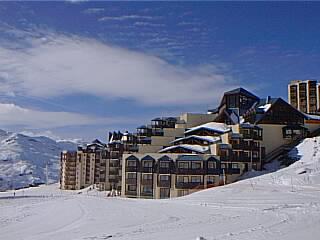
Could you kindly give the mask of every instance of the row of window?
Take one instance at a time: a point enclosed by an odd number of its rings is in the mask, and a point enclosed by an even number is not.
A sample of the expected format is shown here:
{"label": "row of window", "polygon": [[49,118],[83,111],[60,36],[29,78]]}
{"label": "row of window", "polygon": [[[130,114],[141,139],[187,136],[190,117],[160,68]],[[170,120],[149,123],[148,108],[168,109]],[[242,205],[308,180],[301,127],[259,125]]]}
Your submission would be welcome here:
{"label": "row of window", "polygon": [[[183,176],[179,175],[181,176],[177,176],[177,183],[190,183],[188,182],[194,183],[198,183],[202,182],[203,177],[201,176]],[[171,177],[171,175],[159,175],[159,181],[170,181]],[[153,180],[153,174],[142,174],[142,180]],[[136,173],[127,173],[127,179],[132,179],[136,180],[137,176]],[[207,178],[207,182],[211,184],[215,182],[214,181],[215,176],[212,176],[208,175]]]}
{"label": "row of window", "polygon": [[[203,162],[201,161],[179,161],[178,164],[178,168],[183,169],[201,169],[203,165]],[[142,161],[142,167],[147,168],[152,168],[153,166],[153,161]],[[170,162],[168,161],[160,161],[159,163],[159,167],[162,168],[170,168]],[[137,161],[133,160],[127,160],[127,167],[137,167]],[[208,168],[216,168],[216,162],[210,161],[208,161]]]}

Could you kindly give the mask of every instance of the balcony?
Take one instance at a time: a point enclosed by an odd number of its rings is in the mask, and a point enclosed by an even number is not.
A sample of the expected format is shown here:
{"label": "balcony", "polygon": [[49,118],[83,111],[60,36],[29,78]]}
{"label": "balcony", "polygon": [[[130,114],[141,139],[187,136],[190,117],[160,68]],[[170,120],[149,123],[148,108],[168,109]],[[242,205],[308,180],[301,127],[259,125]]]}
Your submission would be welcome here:
{"label": "balcony", "polygon": [[231,161],[232,160],[231,156],[220,156],[220,161]]}
{"label": "balcony", "polygon": [[176,170],[176,174],[180,174],[193,175],[201,175],[206,173],[206,170],[202,169],[203,168],[199,169],[185,169],[177,168]]}
{"label": "balcony", "polygon": [[126,172],[137,172],[138,171],[138,167],[136,166],[126,166]]}
{"label": "balcony", "polygon": [[153,179],[142,179],[141,182],[142,185],[153,185]]}
{"label": "balcony", "polygon": [[225,174],[240,174],[240,169],[237,169],[228,168],[224,169],[225,171],[224,170]]}
{"label": "balcony", "polygon": [[112,183],[118,183],[119,181],[120,180],[116,178],[113,178],[109,179],[109,182]]}
{"label": "balcony", "polygon": [[120,165],[119,161],[112,161],[111,163],[110,161],[109,167],[119,167]]}
{"label": "balcony", "polygon": [[130,184],[135,185],[137,184],[137,179],[135,178],[127,178],[126,180],[126,184]]}
{"label": "balcony", "polygon": [[172,168],[160,168],[159,166],[158,171],[158,173],[161,174],[170,174],[172,172],[171,169]]}
{"label": "balcony", "polygon": [[140,195],[144,197],[153,197],[153,192],[141,192]]}
{"label": "balcony", "polygon": [[158,187],[163,187],[170,188],[171,186],[171,181],[169,180],[165,181],[158,181]]}
{"label": "balcony", "polygon": [[181,189],[202,189],[204,188],[203,183],[204,182],[177,182],[176,184],[176,188]]}
{"label": "balcony", "polygon": [[118,169],[114,170],[109,170],[109,175],[119,175],[119,173]]}
{"label": "balcony", "polygon": [[207,170],[207,174],[215,175],[219,175],[222,174],[222,170],[221,169],[217,169],[209,168]]}
{"label": "balcony", "polygon": [[137,195],[137,191],[131,191],[127,190],[126,192],[125,190],[125,195],[130,196],[136,196]]}
{"label": "balcony", "polygon": [[152,167],[142,167],[141,170],[141,172],[146,173],[153,173],[154,172],[154,168]]}

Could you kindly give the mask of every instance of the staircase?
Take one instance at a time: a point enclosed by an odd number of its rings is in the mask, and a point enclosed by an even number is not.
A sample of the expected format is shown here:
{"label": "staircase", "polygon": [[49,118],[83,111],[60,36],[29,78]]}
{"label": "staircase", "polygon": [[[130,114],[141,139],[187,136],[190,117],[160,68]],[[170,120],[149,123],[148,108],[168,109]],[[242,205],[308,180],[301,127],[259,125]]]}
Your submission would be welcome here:
{"label": "staircase", "polygon": [[289,143],[281,146],[272,151],[273,152],[268,153],[264,159],[264,163],[268,163],[274,160],[276,160],[280,161],[283,159],[287,158],[289,152],[303,140],[305,138],[302,136],[298,136],[295,138]]}

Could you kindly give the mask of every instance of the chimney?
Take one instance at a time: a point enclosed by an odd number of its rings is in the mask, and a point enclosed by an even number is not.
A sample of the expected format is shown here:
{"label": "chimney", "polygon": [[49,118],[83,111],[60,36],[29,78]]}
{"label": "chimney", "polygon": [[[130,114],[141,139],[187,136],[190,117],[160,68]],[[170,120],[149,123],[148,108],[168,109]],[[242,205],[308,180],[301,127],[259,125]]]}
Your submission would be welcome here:
{"label": "chimney", "polygon": [[271,99],[271,96],[267,96],[266,100],[266,104],[269,104]]}

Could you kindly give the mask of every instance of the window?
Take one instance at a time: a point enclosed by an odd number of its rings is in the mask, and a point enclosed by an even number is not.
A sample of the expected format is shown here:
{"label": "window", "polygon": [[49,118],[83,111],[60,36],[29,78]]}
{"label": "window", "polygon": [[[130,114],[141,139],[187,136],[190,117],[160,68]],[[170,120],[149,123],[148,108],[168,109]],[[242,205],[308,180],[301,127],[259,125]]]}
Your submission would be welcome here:
{"label": "window", "polygon": [[191,178],[191,182],[194,183],[201,183],[201,176],[192,176]]}
{"label": "window", "polygon": [[255,141],[253,143],[254,147],[259,148],[260,144],[259,142]]}
{"label": "window", "polygon": [[179,168],[182,169],[188,169],[189,167],[189,163],[187,162],[179,162],[178,165]]}
{"label": "window", "polygon": [[221,163],[221,168],[224,169],[226,168],[226,164],[225,163]]}
{"label": "window", "polygon": [[255,151],[252,152],[252,157],[255,158],[259,158],[259,152]]}
{"label": "window", "polygon": [[165,161],[160,161],[160,168],[169,168],[169,162]]}
{"label": "window", "polygon": [[250,141],[244,140],[243,143],[245,147],[250,147]]}
{"label": "window", "polygon": [[137,165],[137,161],[135,160],[127,160],[127,166],[130,167],[136,167]]}
{"label": "window", "polygon": [[152,168],[153,166],[153,162],[151,161],[143,161],[143,167],[146,168]]}
{"label": "window", "polygon": [[160,188],[160,198],[169,198],[170,196],[170,189],[168,188]]}
{"label": "window", "polygon": [[136,173],[127,173],[127,178],[130,179],[136,179]]}
{"label": "window", "polygon": [[238,169],[239,168],[239,164],[237,163],[232,163],[232,168],[234,169]]}
{"label": "window", "polygon": [[216,162],[210,161],[208,161],[208,169],[215,169],[216,167]]}
{"label": "window", "polygon": [[244,153],[244,157],[246,158],[250,158],[250,153],[247,151],[242,152]]}
{"label": "window", "polygon": [[152,180],[153,178],[152,174],[143,174],[142,177],[143,180]]}
{"label": "window", "polygon": [[178,190],[178,197],[184,196],[189,194],[189,190]]}
{"label": "window", "polygon": [[215,177],[213,176],[207,176],[207,184],[214,184],[215,182]]}
{"label": "window", "polygon": [[200,169],[201,167],[201,162],[192,162],[191,166],[193,170],[194,169]]}
{"label": "window", "polygon": [[145,193],[152,194],[153,192],[152,186],[145,185],[147,186],[143,186],[142,189],[142,193]]}
{"label": "window", "polygon": [[159,176],[160,180],[161,181],[169,181],[170,177],[170,175],[161,175]]}
{"label": "window", "polygon": [[177,178],[177,182],[180,183],[188,183],[189,181],[189,177],[187,176],[178,176]]}
{"label": "window", "polygon": [[128,191],[136,191],[137,190],[136,185],[128,185],[127,187]]}

